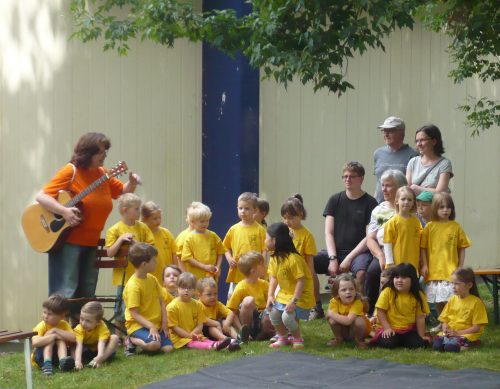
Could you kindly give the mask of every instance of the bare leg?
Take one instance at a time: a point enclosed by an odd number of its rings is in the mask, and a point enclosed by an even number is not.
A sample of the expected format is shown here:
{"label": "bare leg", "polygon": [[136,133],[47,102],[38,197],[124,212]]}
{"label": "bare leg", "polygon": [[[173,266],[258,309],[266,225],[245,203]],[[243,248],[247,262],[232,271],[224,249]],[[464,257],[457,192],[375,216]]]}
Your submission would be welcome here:
{"label": "bare leg", "polygon": [[130,342],[135,345],[141,347],[143,350],[151,352],[158,351],[160,348],[160,342],[158,341],[151,341],[153,342],[146,343],[142,340],[138,338],[130,336]]}
{"label": "bare leg", "polygon": [[255,299],[251,296],[246,296],[243,300],[240,307],[240,311],[239,318],[241,325],[247,325],[251,326],[253,323],[253,313],[257,308],[255,303]]}
{"label": "bare leg", "polygon": [[226,338],[226,337],[223,332],[216,327],[208,327],[208,331],[211,337],[217,340],[222,340]]}

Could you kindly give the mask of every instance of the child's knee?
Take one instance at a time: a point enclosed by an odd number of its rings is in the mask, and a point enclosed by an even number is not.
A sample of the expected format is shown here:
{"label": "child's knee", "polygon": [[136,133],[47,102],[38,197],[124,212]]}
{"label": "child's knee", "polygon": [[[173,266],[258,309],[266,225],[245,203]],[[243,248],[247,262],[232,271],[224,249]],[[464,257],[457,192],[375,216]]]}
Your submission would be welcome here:
{"label": "child's knee", "polygon": [[279,325],[283,324],[282,316],[282,312],[276,309],[272,309],[269,316],[271,322],[273,326]]}
{"label": "child's knee", "polygon": [[241,308],[247,310],[254,310],[256,306],[255,304],[255,300],[253,296],[246,296],[243,300],[241,304]]}
{"label": "child's knee", "polygon": [[173,346],[171,345],[166,345],[161,348],[161,351],[165,353],[173,352],[175,350]]}
{"label": "child's knee", "polygon": [[288,314],[285,310],[282,315],[283,324],[287,327],[288,330],[292,332],[297,330],[299,327],[295,312],[289,313]]}
{"label": "child's knee", "polygon": [[146,343],[142,346],[141,346],[144,350],[152,352],[157,351],[159,350],[161,345],[159,341],[151,341],[153,342]]}

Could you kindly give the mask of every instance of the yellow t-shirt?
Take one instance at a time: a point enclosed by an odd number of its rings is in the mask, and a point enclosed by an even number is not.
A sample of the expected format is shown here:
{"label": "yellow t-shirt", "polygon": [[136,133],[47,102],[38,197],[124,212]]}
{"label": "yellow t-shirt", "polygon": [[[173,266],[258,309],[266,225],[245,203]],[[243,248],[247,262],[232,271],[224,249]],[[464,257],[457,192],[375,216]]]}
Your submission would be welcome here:
{"label": "yellow t-shirt", "polygon": [[435,221],[430,221],[423,230],[421,241],[421,248],[427,249],[427,258],[429,273],[428,280],[442,280],[451,281],[451,274],[457,269],[459,261],[458,254],[458,249],[470,247],[470,241],[459,224],[454,221],[443,222]]}
{"label": "yellow t-shirt", "polygon": [[[136,221],[134,225],[130,226],[121,221],[120,221],[110,227],[106,233],[105,246],[107,248],[111,247],[118,239],[122,235],[126,233],[132,233],[135,242],[141,242],[153,245],[155,244],[154,238],[152,233],[148,226],[140,221]],[[112,281],[114,285],[121,285],[124,268],[115,268],[113,271]],[[125,278],[124,283],[126,283],[135,272],[133,265],[129,262],[125,271]],[[124,259],[121,257],[116,257],[116,259]]]}
{"label": "yellow t-shirt", "polygon": [[385,224],[384,233],[384,243],[391,243],[393,246],[393,252],[394,264],[397,265],[401,263],[409,263],[413,265],[418,273],[419,269],[420,249],[420,237],[422,230],[421,224],[417,217],[413,215],[407,219],[396,214]]}
{"label": "yellow t-shirt", "polygon": [[160,284],[164,283],[163,282],[163,271],[166,266],[172,264],[172,258],[173,254],[177,252],[177,246],[174,238],[172,234],[167,228],[160,227],[153,235],[155,242],[155,246],[158,251],[156,271],[152,274],[156,277]]}
{"label": "yellow t-shirt", "polygon": [[223,255],[226,250],[223,245],[221,240],[215,232],[208,230],[205,233],[199,233],[194,231],[187,236],[184,242],[182,252],[182,260],[184,263],[187,271],[193,273],[197,279],[209,276],[212,276],[212,274],[192,265],[188,261],[188,259],[194,259],[206,265],[216,265],[218,255]]}
{"label": "yellow t-shirt", "polygon": [[250,296],[254,298],[256,306],[259,311],[263,311],[266,308],[269,285],[269,282],[265,280],[259,279],[254,283],[250,283],[245,279],[237,284],[231,297],[227,304],[227,307],[232,310],[238,310],[240,305],[245,297]]}
{"label": "yellow t-shirt", "polygon": [[[52,326],[43,321],[39,323],[33,328],[33,332],[37,332],[38,337],[39,336],[44,336],[47,332],[53,328],[56,328],[73,333],[73,331],[70,325],[67,321],[63,320],[61,320],[56,326]],[[35,354],[36,348],[34,348],[32,353],[31,356],[31,362],[33,366],[38,367],[38,365],[35,360]]]}
{"label": "yellow t-shirt", "polygon": [[377,301],[376,306],[377,310],[384,310],[391,328],[395,330],[404,330],[415,325],[417,315],[425,315],[429,313],[429,308],[425,296],[421,291],[419,292],[423,305],[423,309],[415,297],[410,293],[398,293],[389,287],[385,287],[382,291]]}
{"label": "yellow t-shirt", "polygon": [[347,316],[350,314],[354,314],[354,315],[363,317],[365,322],[366,330],[366,335],[368,335],[371,328],[371,324],[369,320],[366,316],[364,312],[363,302],[357,297],[351,304],[346,305],[342,303],[340,299],[332,298],[329,303],[328,310],[343,316]]}
{"label": "yellow t-shirt", "polygon": [[204,313],[206,317],[210,319],[215,320],[225,319],[231,312],[232,311],[223,304],[219,300],[215,305],[211,307],[207,306],[202,303],[204,309]]}
{"label": "yellow t-shirt", "polygon": [[165,303],[165,306],[167,306],[175,297],[164,287],[162,287],[162,297]]}
{"label": "yellow t-shirt", "polygon": [[134,274],[127,283],[123,293],[123,297],[126,309],[125,312],[125,323],[128,335],[143,327],[131,317],[130,309],[137,308],[140,314],[149,321],[154,324],[156,328],[161,328],[161,307],[160,300],[162,298],[162,288],[155,277],[147,273],[147,277],[143,279],[139,278]]}
{"label": "yellow t-shirt", "polygon": [[305,282],[303,292],[297,304],[297,306],[303,309],[311,309],[315,304],[313,281],[310,271],[303,258],[299,254],[291,253],[286,257],[278,260],[275,256],[271,256],[268,271],[269,275],[276,277],[280,289],[276,298],[277,301],[286,305],[292,300],[297,282],[297,279],[304,278]]}
{"label": "yellow t-shirt", "polygon": [[305,256],[313,256],[317,254],[317,250],[315,241],[314,237],[310,231],[305,227],[303,226],[298,229],[293,229],[293,242],[299,254],[305,258]]}
{"label": "yellow t-shirt", "polygon": [[80,324],[77,325],[74,330],[77,342],[80,342],[87,346],[92,352],[97,352],[98,341],[107,341],[110,337],[110,332],[105,323],[101,320],[94,329],[88,331],[82,328]]}
{"label": "yellow t-shirt", "polygon": [[[230,250],[235,261],[238,262],[240,256],[252,250],[262,253],[265,249],[265,240],[266,232],[264,227],[260,224],[256,222],[250,225],[244,225],[240,222],[230,227],[223,241],[224,246],[228,250]],[[229,269],[226,281],[227,283],[234,282],[241,282],[245,277],[237,267]]]}
{"label": "yellow t-shirt", "polygon": [[[456,295],[452,296],[444,308],[438,319],[440,322],[447,323],[450,328],[455,331],[459,331],[470,327],[473,325],[480,325],[480,332],[475,333],[460,335],[472,341],[479,339],[484,330],[485,325],[488,324],[488,320],[486,310],[483,302],[477,296],[469,294],[470,295],[462,299]],[[442,336],[442,332],[438,335]]]}
{"label": "yellow t-shirt", "polygon": [[206,321],[203,305],[198,301],[193,299],[189,302],[183,302],[178,296],[168,305],[167,310],[168,322],[170,337],[176,349],[181,348],[192,340],[189,338],[182,338],[174,331],[173,327],[179,327],[190,333],[200,324]]}
{"label": "yellow t-shirt", "polygon": [[193,230],[192,231],[189,227],[179,233],[175,240],[176,246],[177,246],[177,250],[176,252],[179,259],[180,257],[181,259],[184,242],[186,238]]}

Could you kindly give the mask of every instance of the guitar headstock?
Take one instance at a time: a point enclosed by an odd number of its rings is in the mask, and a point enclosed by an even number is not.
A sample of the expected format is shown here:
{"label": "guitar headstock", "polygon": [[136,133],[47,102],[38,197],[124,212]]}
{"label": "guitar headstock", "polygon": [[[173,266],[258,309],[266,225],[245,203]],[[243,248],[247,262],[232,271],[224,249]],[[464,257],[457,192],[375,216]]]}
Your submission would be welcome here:
{"label": "guitar headstock", "polygon": [[124,173],[128,170],[128,167],[126,163],[127,162],[121,161],[118,163],[107,172],[108,177],[115,177],[120,175]]}

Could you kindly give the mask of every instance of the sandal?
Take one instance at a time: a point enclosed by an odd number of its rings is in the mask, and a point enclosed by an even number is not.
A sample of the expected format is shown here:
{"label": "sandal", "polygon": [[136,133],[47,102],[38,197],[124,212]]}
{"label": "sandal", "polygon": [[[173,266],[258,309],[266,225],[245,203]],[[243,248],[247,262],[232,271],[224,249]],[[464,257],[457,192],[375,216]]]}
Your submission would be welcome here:
{"label": "sandal", "polygon": [[272,348],[279,348],[290,345],[290,343],[286,337],[278,337],[278,339],[273,343],[271,343],[269,347]]}
{"label": "sandal", "polygon": [[293,338],[292,344],[294,349],[300,349],[304,348],[304,339],[302,338]]}

